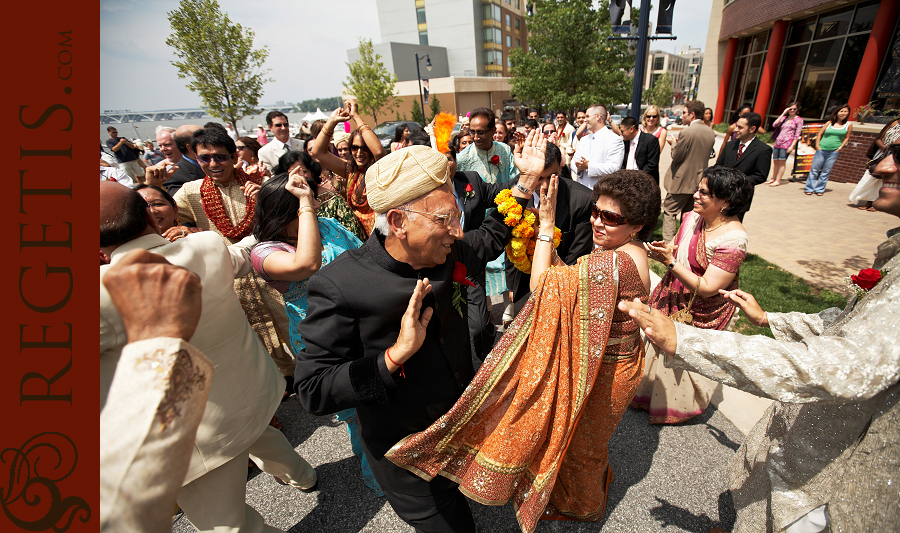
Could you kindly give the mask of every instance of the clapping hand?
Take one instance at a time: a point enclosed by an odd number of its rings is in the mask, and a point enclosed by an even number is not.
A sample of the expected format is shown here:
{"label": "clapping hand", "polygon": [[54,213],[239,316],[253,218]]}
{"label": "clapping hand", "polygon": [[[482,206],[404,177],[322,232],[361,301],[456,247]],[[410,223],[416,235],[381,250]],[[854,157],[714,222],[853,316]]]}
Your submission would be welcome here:
{"label": "clapping hand", "polygon": [[248,199],[257,199],[260,188],[260,185],[249,181],[239,187]]}
{"label": "clapping hand", "polygon": [[673,263],[678,248],[678,245],[661,241],[656,241],[647,243],[648,257],[666,265]]}

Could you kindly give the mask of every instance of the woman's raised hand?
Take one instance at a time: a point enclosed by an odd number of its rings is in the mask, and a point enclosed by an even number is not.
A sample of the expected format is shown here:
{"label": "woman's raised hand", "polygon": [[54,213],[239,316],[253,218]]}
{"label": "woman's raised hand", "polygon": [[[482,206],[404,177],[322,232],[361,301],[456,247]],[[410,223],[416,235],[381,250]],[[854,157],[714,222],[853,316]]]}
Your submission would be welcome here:
{"label": "woman's raised hand", "polygon": [[348,121],[351,117],[349,111],[345,108],[339,108],[334,110],[329,119],[329,122],[336,123],[344,122]]}
{"label": "woman's raised hand", "polygon": [[559,179],[557,175],[553,173],[547,183],[540,185],[540,204],[539,208],[540,228],[540,233],[549,235],[552,237],[555,230],[556,197],[557,195]]}
{"label": "woman's raised hand", "polygon": [[674,262],[674,261],[678,246],[674,244],[663,241],[655,241],[650,243],[647,243],[648,255],[651,258],[659,262],[667,264]]}
{"label": "woman's raised hand", "polygon": [[288,180],[285,185],[286,190],[299,199],[300,207],[311,207],[318,210],[319,204],[314,197],[311,189],[305,177],[299,174],[299,167],[289,172]]}

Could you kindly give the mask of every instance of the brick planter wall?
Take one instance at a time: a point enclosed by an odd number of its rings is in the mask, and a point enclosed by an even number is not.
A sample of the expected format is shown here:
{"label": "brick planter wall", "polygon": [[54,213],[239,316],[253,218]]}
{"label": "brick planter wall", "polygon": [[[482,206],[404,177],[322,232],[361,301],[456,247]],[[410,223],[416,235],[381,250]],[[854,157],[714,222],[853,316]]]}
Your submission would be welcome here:
{"label": "brick planter wall", "polygon": [[853,131],[850,140],[842,151],[831,172],[828,180],[847,183],[858,183],[866,169],[865,166],[869,159],[866,157],[866,153],[879,134],[874,133],[864,133]]}

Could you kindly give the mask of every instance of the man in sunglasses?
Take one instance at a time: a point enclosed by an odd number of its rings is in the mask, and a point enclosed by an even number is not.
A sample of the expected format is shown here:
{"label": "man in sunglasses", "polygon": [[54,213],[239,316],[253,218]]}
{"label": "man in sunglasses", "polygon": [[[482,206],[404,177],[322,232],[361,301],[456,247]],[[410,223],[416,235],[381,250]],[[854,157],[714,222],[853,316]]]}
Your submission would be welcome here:
{"label": "man in sunglasses", "polygon": [[[352,407],[357,409],[363,448],[372,470],[396,514],[419,531],[475,532],[475,525],[466,499],[451,480],[440,476],[428,482],[385,459],[383,455],[402,438],[425,429],[452,407],[474,376],[464,297],[469,277],[484,269],[487,262],[500,254],[511,237],[511,229],[503,223],[503,216],[494,210],[480,227],[463,235],[459,218],[461,214],[451,187],[452,176],[445,156],[431,147],[414,145],[377,160],[366,172],[368,202],[377,215],[374,232],[361,248],[347,252],[310,278],[308,286],[308,312],[299,329],[307,347],[297,355],[296,394],[305,408],[317,416]],[[518,205],[525,206],[543,170],[543,141],[533,134],[528,150],[517,148],[516,157],[522,189],[511,189]],[[475,130],[486,128],[477,115],[472,121]]]}
{"label": "man in sunglasses", "polygon": [[[897,336],[900,326],[900,228],[894,228],[878,249],[872,271],[853,276],[855,288],[845,310],[833,308],[817,314],[789,313],[766,313],[751,295],[736,289],[726,294],[754,324],[771,329],[776,339],[679,325],[641,302],[620,302],[619,307],[633,316],[645,333],[667,355],[666,366],[687,370],[751,393],[777,400],[753,429],[732,460],[730,486],[738,518],[734,532],[777,531],[896,531],[900,499],[896,484],[900,454],[900,350]],[[900,144],[893,144],[887,156],[869,166],[884,183],[873,205],[877,210],[900,218]]]}
{"label": "man in sunglasses", "polygon": [[258,152],[258,157],[269,171],[271,173],[273,167],[278,164],[278,160],[281,156],[290,151],[304,151],[306,145],[303,141],[291,137],[288,119],[285,114],[279,111],[270,111],[266,117],[266,122],[270,131],[274,134],[274,139],[262,147]]}

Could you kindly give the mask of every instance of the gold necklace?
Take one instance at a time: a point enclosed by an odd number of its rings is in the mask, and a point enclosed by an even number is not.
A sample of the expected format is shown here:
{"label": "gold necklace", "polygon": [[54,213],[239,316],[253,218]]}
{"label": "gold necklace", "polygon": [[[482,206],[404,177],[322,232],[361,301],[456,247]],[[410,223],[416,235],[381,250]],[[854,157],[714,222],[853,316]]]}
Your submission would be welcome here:
{"label": "gold necklace", "polygon": [[729,221],[726,221],[728,220],[724,221],[712,228],[706,229],[703,230],[706,232],[711,232],[721,227]]}

